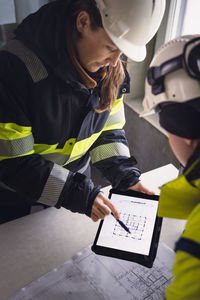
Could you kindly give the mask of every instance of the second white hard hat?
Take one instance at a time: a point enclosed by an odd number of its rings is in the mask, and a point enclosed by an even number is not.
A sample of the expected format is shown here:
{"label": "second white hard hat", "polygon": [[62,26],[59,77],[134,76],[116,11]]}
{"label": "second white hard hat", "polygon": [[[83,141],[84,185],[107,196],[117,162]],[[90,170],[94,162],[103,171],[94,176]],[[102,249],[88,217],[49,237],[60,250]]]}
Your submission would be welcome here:
{"label": "second white hard hat", "polygon": [[156,53],[150,65],[145,83],[145,95],[143,102],[144,111],[139,116],[146,116],[156,112],[161,105],[174,102],[180,103],[189,101],[200,97],[200,36],[190,35],[182,36],[168,42],[164,45],[160,47]]}
{"label": "second white hard hat", "polygon": [[113,42],[126,56],[135,61],[141,61],[145,59],[146,53],[146,44],[150,41],[157,31],[159,27],[163,17],[165,9],[165,0],[96,0],[96,2],[101,14],[103,26],[105,30]]}

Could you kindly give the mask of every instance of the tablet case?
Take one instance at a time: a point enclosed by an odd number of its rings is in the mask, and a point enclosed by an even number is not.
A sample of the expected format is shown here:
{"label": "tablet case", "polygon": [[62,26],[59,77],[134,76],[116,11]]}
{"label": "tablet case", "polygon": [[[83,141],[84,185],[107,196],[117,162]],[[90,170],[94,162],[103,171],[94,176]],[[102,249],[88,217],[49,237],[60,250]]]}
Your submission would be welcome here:
{"label": "tablet case", "polygon": [[[97,245],[96,244],[103,224],[103,220],[101,220],[94,242],[92,246],[92,251],[99,255],[108,256],[120,259],[131,261],[142,265],[146,267],[151,268],[155,259],[157,251],[159,240],[162,223],[162,218],[161,218],[157,216],[156,218],[152,239],[149,255],[144,255],[136,253],[133,253],[115,249],[104,247]],[[123,192],[115,189],[111,189],[109,195],[109,199],[113,193],[118,194],[136,197],[154,200],[159,200],[159,196],[155,195],[151,195],[145,194],[130,190]]]}

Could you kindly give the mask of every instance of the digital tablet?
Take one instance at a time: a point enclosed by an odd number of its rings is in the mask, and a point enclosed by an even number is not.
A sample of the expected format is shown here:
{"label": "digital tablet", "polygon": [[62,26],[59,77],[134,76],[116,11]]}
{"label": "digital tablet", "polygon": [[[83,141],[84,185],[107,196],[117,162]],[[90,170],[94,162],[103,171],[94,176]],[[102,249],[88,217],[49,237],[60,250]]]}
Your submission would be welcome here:
{"label": "digital tablet", "polygon": [[122,192],[111,188],[109,196],[110,200],[116,207],[120,214],[120,219],[130,231],[130,233],[126,231],[112,215],[106,216],[106,218],[101,221],[91,250],[98,254],[117,258],[135,262],[150,268],[152,267],[157,251],[162,222],[162,218],[157,217],[158,204],[159,196],[155,195],[148,195],[130,190]]}

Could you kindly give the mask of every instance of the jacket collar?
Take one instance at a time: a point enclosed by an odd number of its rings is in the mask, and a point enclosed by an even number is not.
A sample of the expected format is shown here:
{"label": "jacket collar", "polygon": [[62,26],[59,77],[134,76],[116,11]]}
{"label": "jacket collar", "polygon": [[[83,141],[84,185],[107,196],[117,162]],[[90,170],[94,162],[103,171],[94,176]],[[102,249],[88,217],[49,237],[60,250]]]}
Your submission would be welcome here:
{"label": "jacket collar", "polygon": [[194,164],[200,157],[200,143],[199,143],[196,148],[194,152],[190,158],[189,159],[183,172],[189,181],[196,180],[194,179],[200,178],[200,166]]}

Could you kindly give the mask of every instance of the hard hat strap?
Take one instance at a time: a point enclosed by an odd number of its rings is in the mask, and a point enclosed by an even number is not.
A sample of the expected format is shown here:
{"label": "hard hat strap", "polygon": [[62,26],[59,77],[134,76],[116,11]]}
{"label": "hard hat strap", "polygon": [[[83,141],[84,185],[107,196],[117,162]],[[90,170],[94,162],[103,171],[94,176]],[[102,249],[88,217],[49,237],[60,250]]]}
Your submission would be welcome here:
{"label": "hard hat strap", "polygon": [[155,95],[157,95],[163,92],[164,92],[164,80],[165,76],[181,68],[183,68],[183,55],[179,55],[179,56],[173,58],[165,62],[161,65],[156,67],[151,67],[148,72],[147,74],[147,78],[148,82],[152,87],[152,93]]}
{"label": "hard hat strap", "polygon": [[[191,40],[185,44],[182,54],[171,59],[167,61],[166,61],[162,64],[160,66],[152,67],[148,70],[147,77],[148,82],[152,89],[152,94],[157,95],[164,92],[165,91],[164,82],[165,76],[177,70],[182,68],[187,72],[188,76],[194,79],[200,80],[200,36]],[[196,42],[199,42],[199,43],[196,44]]]}

